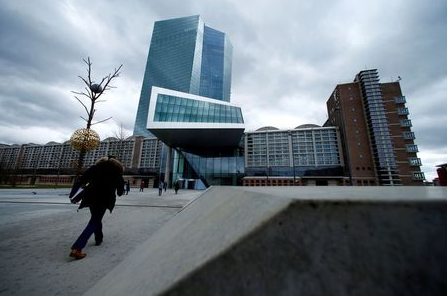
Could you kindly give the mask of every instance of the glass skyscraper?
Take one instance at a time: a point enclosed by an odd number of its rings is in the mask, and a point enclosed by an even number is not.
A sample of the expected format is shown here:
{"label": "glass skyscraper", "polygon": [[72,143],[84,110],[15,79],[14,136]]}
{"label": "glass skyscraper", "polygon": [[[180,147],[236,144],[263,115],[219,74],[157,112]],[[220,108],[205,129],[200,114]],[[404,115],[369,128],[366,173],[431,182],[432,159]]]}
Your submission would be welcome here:
{"label": "glass skyscraper", "polygon": [[134,128],[134,134],[149,137],[153,135],[147,130],[148,114],[152,87],[159,87],[181,92],[193,94],[228,102],[230,102],[232,46],[224,33],[206,26],[199,15],[155,22],[141,92]]}
{"label": "glass skyscraper", "polygon": [[171,185],[171,181],[184,181],[189,186],[192,181],[199,188],[213,184],[236,184],[236,176],[242,172],[242,157],[238,150],[244,131],[244,121],[241,108],[230,103],[232,61],[233,47],[224,33],[205,25],[200,16],[191,16],[155,22],[141,92],[134,129],[134,136],[157,137],[165,144],[159,178]]}

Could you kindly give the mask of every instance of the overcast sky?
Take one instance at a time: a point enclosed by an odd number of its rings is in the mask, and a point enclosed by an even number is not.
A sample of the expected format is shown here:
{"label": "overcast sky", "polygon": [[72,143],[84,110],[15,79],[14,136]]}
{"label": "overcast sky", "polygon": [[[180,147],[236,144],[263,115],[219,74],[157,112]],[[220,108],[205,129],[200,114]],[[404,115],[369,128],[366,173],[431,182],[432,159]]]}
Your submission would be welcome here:
{"label": "overcast sky", "polygon": [[86,113],[70,91],[83,91],[84,85],[77,75],[86,76],[86,68],[82,59],[90,57],[93,63],[93,79],[98,81],[123,63],[122,75],[112,83],[116,88],[103,95],[104,103],[98,103],[95,121],[112,116],[112,120],[93,127],[103,139],[113,135],[119,125],[123,124],[128,134],[132,133],[154,21],[200,14],[206,25],[226,33],[234,46],[231,101],[242,107],[247,129],[251,131],[263,126],[273,126],[287,130],[306,123],[322,125],[327,117],[326,102],[337,84],[351,82],[360,70],[377,68],[382,82],[395,81],[400,75],[402,92],[406,97],[423,167],[428,181],[436,176],[436,165],[447,162],[447,13],[446,0],[320,0],[316,1],[294,0],[133,0],[129,1],[39,0],[0,0],[0,143],[11,144],[59,142],[67,141],[76,128],[86,127],[81,117]]}

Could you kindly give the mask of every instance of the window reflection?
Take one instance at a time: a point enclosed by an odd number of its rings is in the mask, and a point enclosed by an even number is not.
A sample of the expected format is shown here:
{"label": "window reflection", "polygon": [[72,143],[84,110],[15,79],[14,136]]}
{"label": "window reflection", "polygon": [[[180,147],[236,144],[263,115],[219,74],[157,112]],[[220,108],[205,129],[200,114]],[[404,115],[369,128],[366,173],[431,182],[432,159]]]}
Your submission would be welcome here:
{"label": "window reflection", "polygon": [[154,121],[165,122],[197,122],[220,123],[244,123],[241,114],[241,109],[238,107],[224,105],[178,97],[160,94],[159,94],[157,99],[154,117]]}

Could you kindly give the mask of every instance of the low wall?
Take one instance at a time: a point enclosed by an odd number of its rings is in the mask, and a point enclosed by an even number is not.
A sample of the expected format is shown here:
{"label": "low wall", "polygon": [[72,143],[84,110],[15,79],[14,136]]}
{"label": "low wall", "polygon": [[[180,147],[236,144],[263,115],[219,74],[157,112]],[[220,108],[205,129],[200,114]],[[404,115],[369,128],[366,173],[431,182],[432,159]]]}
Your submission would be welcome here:
{"label": "low wall", "polygon": [[337,187],[307,188],[287,187],[271,188],[213,187],[185,208],[85,294],[90,295],[446,295],[447,280],[447,228],[446,188],[436,187]]}

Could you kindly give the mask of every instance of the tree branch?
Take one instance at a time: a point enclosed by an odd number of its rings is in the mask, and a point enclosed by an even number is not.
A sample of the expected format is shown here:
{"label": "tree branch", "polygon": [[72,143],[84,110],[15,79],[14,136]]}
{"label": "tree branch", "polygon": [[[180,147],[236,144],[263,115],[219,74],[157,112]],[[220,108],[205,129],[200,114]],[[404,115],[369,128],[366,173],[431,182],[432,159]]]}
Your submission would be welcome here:
{"label": "tree branch", "polygon": [[78,76],[83,82],[84,80],[84,83],[88,86],[89,86],[89,82],[88,84],[87,80],[80,76]]}
{"label": "tree branch", "polygon": [[87,107],[80,99],[75,96],[75,97],[83,106],[88,116],[89,116],[89,112]]}
{"label": "tree branch", "polygon": [[107,90],[109,90],[111,87],[109,85],[112,80],[117,77],[119,77],[121,68],[122,68],[123,64],[121,64],[117,69],[116,67],[113,74],[111,74],[111,73],[107,76],[103,78],[100,85],[102,85],[103,82],[106,81],[105,85],[102,88],[102,90],[97,97],[98,97]]}
{"label": "tree branch", "polygon": [[70,91],[73,93],[78,95],[82,95],[88,97],[90,99],[92,98],[87,94],[83,92]]}
{"label": "tree branch", "polygon": [[112,119],[112,117],[109,117],[109,118],[102,120],[92,124],[90,125],[95,125],[106,121]]}
{"label": "tree branch", "polygon": [[87,61],[84,59],[82,60],[87,64],[88,68],[88,87],[90,88],[91,84],[92,86],[91,73],[91,68],[92,64],[90,60],[90,56],[89,58],[88,56]]}

